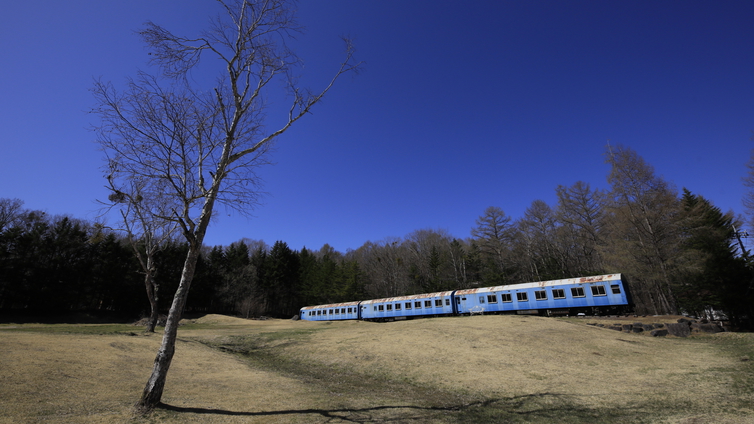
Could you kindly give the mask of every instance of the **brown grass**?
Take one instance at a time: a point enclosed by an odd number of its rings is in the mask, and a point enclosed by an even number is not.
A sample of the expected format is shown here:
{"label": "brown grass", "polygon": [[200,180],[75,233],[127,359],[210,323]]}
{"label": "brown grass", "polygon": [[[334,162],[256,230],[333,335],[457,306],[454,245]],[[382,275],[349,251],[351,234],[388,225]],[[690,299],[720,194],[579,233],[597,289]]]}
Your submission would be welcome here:
{"label": "brown grass", "polygon": [[285,320],[252,321],[213,315],[190,321],[179,332],[180,339],[163,398],[165,405],[149,417],[133,417],[131,408],[146,382],[161,336],[143,335],[139,329],[93,332],[85,326],[0,325],[0,422],[108,423],[113,422],[252,422],[257,423],[362,422],[591,422],[754,423],[754,335],[728,333],[683,339],[623,333],[564,320],[521,316],[484,316],[428,319],[379,324],[364,322],[317,323]]}

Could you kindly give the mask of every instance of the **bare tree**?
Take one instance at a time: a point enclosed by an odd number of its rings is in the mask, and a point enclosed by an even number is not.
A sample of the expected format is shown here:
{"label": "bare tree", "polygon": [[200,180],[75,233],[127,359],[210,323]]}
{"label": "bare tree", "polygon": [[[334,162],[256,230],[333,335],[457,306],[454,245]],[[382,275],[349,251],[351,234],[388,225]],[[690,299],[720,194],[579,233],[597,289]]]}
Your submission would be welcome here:
{"label": "bare tree", "polygon": [[647,163],[632,149],[620,146],[613,148],[609,146],[606,153],[606,162],[612,166],[607,180],[611,185],[608,226],[609,242],[606,251],[609,271],[631,269],[633,290],[640,313],[672,314],[677,312],[671,281],[671,268],[678,257],[681,237],[678,221],[680,202],[673,187],[662,178],[655,175],[653,167]]}
{"label": "bare tree", "polygon": [[358,259],[360,266],[364,270],[368,283],[366,289],[369,296],[378,298],[405,295],[410,291],[410,279],[408,273],[407,255],[401,239],[391,237],[378,242],[367,242],[354,252]]}
{"label": "bare tree", "polygon": [[147,297],[150,304],[150,313],[146,326],[146,332],[154,332],[159,318],[159,285],[155,277],[157,270],[155,256],[174,236],[177,230],[177,221],[165,217],[170,216],[169,203],[164,201],[160,193],[149,190],[144,190],[139,181],[131,180],[127,181],[126,185],[116,186],[116,180],[109,176],[107,185],[111,192],[109,199],[111,207],[116,206],[120,207],[122,230],[126,233],[126,237],[140,265],[143,274]]}
{"label": "bare tree", "polygon": [[556,233],[559,229],[557,225],[555,214],[551,207],[541,200],[535,200],[525,212],[523,217],[516,221],[517,232],[516,237],[516,243],[518,247],[519,269],[524,281],[540,281],[544,279],[550,279],[561,278],[565,276],[565,267],[562,249],[558,246]]}
{"label": "bare tree", "polygon": [[[102,118],[102,125],[97,128],[98,140],[108,157],[109,179],[138,184],[145,193],[160,194],[166,203],[164,219],[174,221],[189,246],[180,281],[169,311],[162,342],[154,362],[154,368],[136,408],[148,412],[160,402],[169,368],[174,354],[178,326],[186,301],[206,232],[217,203],[244,213],[258,200],[256,168],[265,162],[265,154],[272,142],[312,109],[330,89],[340,76],[357,68],[352,59],[353,49],[347,39],[344,59],[331,79],[321,91],[313,92],[297,87],[293,73],[300,61],[287,47],[285,41],[299,29],[288,0],[219,0],[223,11],[211,24],[210,29],[195,39],[178,36],[151,22],[139,33],[151,51],[152,61],[161,68],[161,78],[143,74],[129,81],[122,94],[110,84],[96,81],[93,91],[99,105],[95,111]],[[271,88],[270,83],[282,78],[292,99],[286,118],[279,127],[268,131],[263,125],[265,114],[265,95]],[[208,90],[198,90],[187,75],[206,55],[223,67],[216,85]]]}
{"label": "bare tree", "polygon": [[[751,228],[754,228],[754,149],[752,149],[748,162],[746,163],[747,173],[743,180],[744,186],[749,189],[744,195],[742,200],[745,210],[745,212],[748,217],[748,223]],[[754,134],[751,139],[754,140]]]}
{"label": "bare tree", "polygon": [[23,201],[19,199],[0,198],[0,232],[2,232],[5,228],[14,226],[20,223],[23,213]]}
{"label": "bare tree", "polygon": [[579,181],[570,187],[558,186],[556,192],[558,199],[557,216],[562,225],[561,236],[565,239],[565,243],[573,248],[569,254],[575,275],[600,274],[604,267],[598,247],[603,243],[602,227],[604,223],[605,209],[605,193],[598,189],[592,190],[589,184]]}

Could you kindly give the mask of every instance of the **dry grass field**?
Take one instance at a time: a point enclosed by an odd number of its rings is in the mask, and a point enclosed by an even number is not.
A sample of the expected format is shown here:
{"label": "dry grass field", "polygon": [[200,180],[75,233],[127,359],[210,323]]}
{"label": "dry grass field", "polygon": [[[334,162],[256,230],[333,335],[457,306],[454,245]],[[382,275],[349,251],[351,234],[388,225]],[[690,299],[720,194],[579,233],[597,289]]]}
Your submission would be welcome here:
{"label": "dry grass field", "polygon": [[187,321],[179,332],[179,341],[161,407],[148,417],[133,416],[131,409],[149,375],[161,335],[145,335],[140,328],[126,325],[0,324],[0,423],[326,423],[352,422],[361,423],[471,423],[494,422],[531,423],[754,423],[754,334],[723,333],[682,338],[654,338],[645,334],[631,334],[585,325],[590,321],[518,316],[481,316],[426,319],[388,323],[349,322],[255,321],[212,315]]}

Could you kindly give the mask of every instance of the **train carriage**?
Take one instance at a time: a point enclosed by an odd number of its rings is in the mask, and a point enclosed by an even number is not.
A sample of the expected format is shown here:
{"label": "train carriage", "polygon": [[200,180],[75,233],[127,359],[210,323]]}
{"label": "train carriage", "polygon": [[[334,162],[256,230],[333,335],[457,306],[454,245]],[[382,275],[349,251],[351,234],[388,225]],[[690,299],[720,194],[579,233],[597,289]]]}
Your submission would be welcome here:
{"label": "train carriage", "polygon": [[317,321],[344,320],[359,319],[359,304],[358,300],[353,302],[349,302],[305,307],[301,309],[299,315],[302,320]]}
{"label": "train carriage", "polygon": [[489,313],[529,313],[548,314],[554,311],[574,314],[580,312],[591,313],[614,312],[629,305],[629,298],[620,273],[597,276],[518,284],[456,291],[455,298],[458,314],[471,314],[476,312]]}
{"label": "train carriage", "polygon": [[388,321],[418,317],[439,316],[480,313],[526,313],[547,315],[584,313],[589,314],[623,313],[630,308],[630,297],[621,274],[609,274],[597,276],[566,279],[431,293],[371,300],[304,307],[300,312],[300,319],[314,321],[351,320]]}
{"label": "train carriage", "polygon": [[389,321],[424,316],[432,316],[451,315],[456,313],[455,306],[453,299],[453,291],[442,292],[396,297],[363,301],[360,305],[361,310],[360,312],[362,320]]}

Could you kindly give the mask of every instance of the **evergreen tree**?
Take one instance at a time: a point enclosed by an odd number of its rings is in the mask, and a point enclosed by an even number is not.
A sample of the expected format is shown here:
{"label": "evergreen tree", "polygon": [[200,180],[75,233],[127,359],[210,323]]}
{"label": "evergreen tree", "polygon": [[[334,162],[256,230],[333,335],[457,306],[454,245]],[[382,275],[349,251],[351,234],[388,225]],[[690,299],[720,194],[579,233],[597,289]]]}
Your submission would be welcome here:
{"label": "evergreen tree", "polygon": [[714,311],[723,311],[735,325],[742,327],[751,327],[751,308],[754,298],[748,291],[749,275],[744,259],[736,255],[737,250],[734,239],[734,228],[738,223],[731,212],[724,214],[708,200],[685,189],[682,198],[682,226],[685,237],[683,245],[685,257],[684,267],[679,267],[676,290],[680,307],[685,311],[697,316],[709,315]]}

